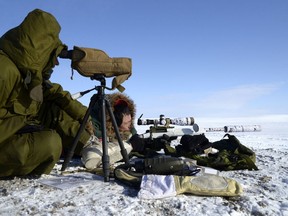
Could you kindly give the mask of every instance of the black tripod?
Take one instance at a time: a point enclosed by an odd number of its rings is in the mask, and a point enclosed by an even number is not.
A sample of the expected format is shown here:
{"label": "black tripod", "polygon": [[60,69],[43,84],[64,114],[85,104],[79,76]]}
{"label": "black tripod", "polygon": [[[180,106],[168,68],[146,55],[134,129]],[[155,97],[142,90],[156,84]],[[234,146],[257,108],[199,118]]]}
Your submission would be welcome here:
{"label": "black tripod", "polygon": [[[107,182],[109,181],[109,172],[110,174],[109,165],[109,159],[107,142],[106,125],[106,114],[105,109],[106,107],[112,120],[112,122],[121,151],[121,154],[124,160],[125,164],[129,164],[129,160],[127,152],[123,144],[115,118],[109,101],[106,99],[104,91],[106,86],[106,81],[104,75],[95,75],[90,79],[100,81],[101,85],[94,88],[98,93],[93,95],[91,98],[88,109],[85,115],[82,123],[79,129],[71,147],[70,151],[68,151],[64,161],[62,165],[61,171],[65,171],[70,161],[74,154],[75,149],[80,137],[80,136],[84,129],[87,122],[92,109],[97,102],[98,102],[101,108],[101,117],[102,139],[102,151],[103,149],[102,161],[104,177],[104,181]],[[86,93],[90,91],[89,89]]]}

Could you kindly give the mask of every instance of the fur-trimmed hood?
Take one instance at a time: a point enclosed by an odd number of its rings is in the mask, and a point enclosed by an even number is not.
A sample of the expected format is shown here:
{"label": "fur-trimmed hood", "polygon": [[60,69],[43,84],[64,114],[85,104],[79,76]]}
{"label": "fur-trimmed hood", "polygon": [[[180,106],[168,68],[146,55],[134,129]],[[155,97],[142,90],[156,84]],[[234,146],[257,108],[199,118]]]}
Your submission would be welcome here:
{"label": "fur-trimmed hood", "polygon": [[109,100],[113,111],[115,106],[122,102],[126,103],[131,113],[132,121],[133,122],[134,122],[136,113],[136,107],[134,102],[128,95],[121,93],[116,92],[116,93],[111,94],[107,95],[107,99]]}
{"label": "fur-trimmed hood", "polygon": [[[133,100],[127,95],[123,93],[115,92],[117,93],[107,94],[106,97],[110,104],[113,112],[115,106],[121,103],[125,103],[129,109],[131,114],[132,121],[131,122],[131,128],[130,132],[120,132],[120,134],[123,140],[127,140],[135,130],[134,125],[136,113],[136,106]],[[101,112],[100,107],[97,105],[92,109],[91,114],[93,124],[96,130],[96,135],[97,137],[101,137]],[[108,112],[108,110],[106,110],[106,124],[107,136],[108,140],[112,142],[112,141],[116,139],[115,134],[114,128],[112,122],[112,121]]]}

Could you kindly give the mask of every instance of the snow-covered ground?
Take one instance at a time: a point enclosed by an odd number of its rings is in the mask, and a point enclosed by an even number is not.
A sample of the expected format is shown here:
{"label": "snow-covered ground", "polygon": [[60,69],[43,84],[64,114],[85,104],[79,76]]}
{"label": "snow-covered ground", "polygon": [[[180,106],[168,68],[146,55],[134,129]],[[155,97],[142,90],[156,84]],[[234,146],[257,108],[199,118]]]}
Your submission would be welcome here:
{"label": "snow-covered ground", "polygon": [[[123,185],[111,179],[109,182],[104,182],[102,177],[93,175],[90,180],[84,180],[81,185],[62,190],[41,184],[40,180],[54,179],[61,168],[61,163],[57,164],[50,175],[43,175],[40,179],[26,178],[14,178],[10,180],[0,180],[0,215],[105,215],[222,215],[220,216],[231,215],[235,216],[242,215],[288,215],[288,115],[280,116],[264,116],[255,118],[215,119],[195,119],[201,128],[214,127],[221,127],[227,125],[249,125],[254,124],[261,125],[263,131],[259,132],[240,132],[234,133],[241,143],[252,149],[256,152],[258,171],[237,171],[221,172],[220,175],[234,179],[242,185],[244,191],[241,196],[228,198],[220,197],[211,197],[188,195],[180,195],[170,198],[155,200],[142,200],[137,197],[138,190]],[[208,132],[204,134],[211,142],[219,140],[223,137],[224,132]],[[71,164],[68,171],[75,170],[83,170],[78,160]],[[85,172],[70,173],[75,176],[80,176],[85,174]],[[142,127],[138,126],[138,132],[145,131]]]}

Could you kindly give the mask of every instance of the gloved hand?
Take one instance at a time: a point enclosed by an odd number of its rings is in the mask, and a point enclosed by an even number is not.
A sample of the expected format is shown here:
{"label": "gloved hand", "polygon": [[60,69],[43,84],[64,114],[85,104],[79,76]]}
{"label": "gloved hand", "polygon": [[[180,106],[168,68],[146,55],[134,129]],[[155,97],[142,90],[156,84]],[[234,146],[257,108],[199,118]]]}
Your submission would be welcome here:
{"label": "gloved hand", "polygon": [[142,138],[137,134],[136,134],[132,136],[129,141],[131,144],[133,148],[133,151],[140,152],[142,152],[147,148],[157,151],[159,151],[164,148],[166,144],[170,144],[170,138],[168,135],[164,134],[163,136],[156,138],[152,139],[148,138]]}
{"label": "gloved hand", "polygon": [[131,144],[133,149],[132,150],[132,151],[137,152],[143,152],[145,148],[145,139],[140,137],[138,134],[133,135],[129,140],[130,145]]}
{"label": "gloved hand", "polygon": [[170,137],[168,135],[164,134],[163,136],[152,139],[148,138],[147,139],[145,143],[145,147],[148,148],[149,148],[156,151],[161,151],[159,150],[164,149],[166,144],[170,145]]}
{"label": "gloved hand", "polygon": [[183,135],[181,138],[180,142],[182,145],[183,150],[186,152],[190,152],[196,154],[200,154],[204,153],[204,150],[212,146],[212,145],[209,141],[205,136],[204,134],[200,134],[198,135]]}

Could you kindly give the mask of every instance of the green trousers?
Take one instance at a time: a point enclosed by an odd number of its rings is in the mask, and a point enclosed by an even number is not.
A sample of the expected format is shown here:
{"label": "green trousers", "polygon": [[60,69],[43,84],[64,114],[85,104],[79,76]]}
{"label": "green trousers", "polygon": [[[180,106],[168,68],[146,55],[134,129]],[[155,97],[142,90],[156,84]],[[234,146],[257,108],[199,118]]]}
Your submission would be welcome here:
{"label": "green trousers", "polygon": [[18,134],[13,136],[0,145],[3,147],[0,150],[1,154],[0,161],[0,177],[15,176],[24,176],[30,174],[35,174],[39,175],[44,173],[47,174],[52,170],[55,164],[59,159],[62,149],[62,145],[60,136],[54,130],[20,134]]}
{"label": "green trousers", "polygon": [[[62,153],[68,150],[71,146],[80,126],[80,122],[74,119],[59,107],[53,103],[45,103],[42,107],[39,113],[39,120],[44,129],[40,131],[32,132],[27,132],[19,134],[15,134],[0,144],[0,177],[4,177],[17,176],[49,174],[59,159]],[[75,154],[79,155],[84,144],[86,143],[90,136],[88,132],[83,131],[75,150]]]}

